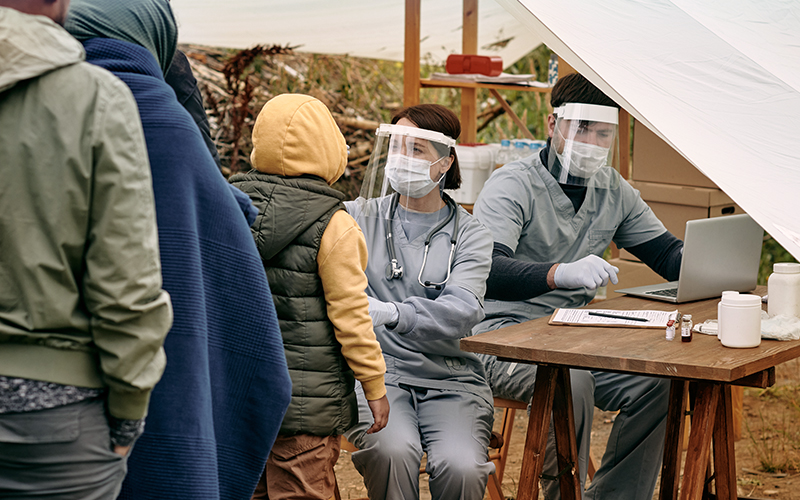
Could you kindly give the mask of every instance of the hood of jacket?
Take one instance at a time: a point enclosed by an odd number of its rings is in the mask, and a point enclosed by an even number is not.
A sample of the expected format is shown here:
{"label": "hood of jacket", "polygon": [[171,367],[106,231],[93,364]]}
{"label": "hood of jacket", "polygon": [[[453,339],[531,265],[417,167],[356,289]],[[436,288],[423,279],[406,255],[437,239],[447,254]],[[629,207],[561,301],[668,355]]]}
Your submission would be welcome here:
{"label": "hood of jacket", "polygon": [[296,177],[302,175],[312,175],[323,178],[330,186],[343,174],[347,161],[347,148],[345,140],[327,107],[320,101],[308,95],[294,94],[282,94],[272,99],[265,104],[258,116],[253,131],[253,149],[251,155],[251,161],[255,169],[261,172],[288,177]]}
{"label": "hood of jacket", "polygon": [[80,43],[61,27],[45,16],[24,14],[12,8],[0,7],[0,92],[8,90],[19,82],[31,79],[56,69],[78,63],[84,60],[84,50]]}

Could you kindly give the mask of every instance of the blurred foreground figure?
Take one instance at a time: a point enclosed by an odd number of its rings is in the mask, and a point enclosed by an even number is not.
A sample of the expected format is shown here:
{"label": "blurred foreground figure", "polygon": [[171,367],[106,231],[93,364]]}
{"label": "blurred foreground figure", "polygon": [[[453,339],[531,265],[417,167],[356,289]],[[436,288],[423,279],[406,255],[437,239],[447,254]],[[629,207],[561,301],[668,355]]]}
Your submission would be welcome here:
{"label": "blurred foreground figure", "polygon": [[152,390],[165,370],[163,342],[171,323],[170,297],[162,290],[152,184],[142,130],[129,88],[110,74],[84,62],[84,49],[61,27],[69,2],[60,0],[0,0],[0,147],[2,155],[0,193],[0,498],[116,499],[126,468],[126,455],[141,430]]}
{"label": "blurred foreground figure", "polygon": [[177,31],[168,0],[135,0],[123,2],[84,0],[72,2],[66,26],[85,45],[88,61],[110,70],[130,87],[138,104],[151,163],[164,282],[174,301],[175,321],[164,345],[170,360],[161,383],[155,388],[147,427],[131,456],[121,498],[141,499],[245,499],[254,490],[290,399],[290,383],[273,301],[246,217],[254,208],[240,191],[241,204],[215,165],[195,123],[164,79],[176,51]]}

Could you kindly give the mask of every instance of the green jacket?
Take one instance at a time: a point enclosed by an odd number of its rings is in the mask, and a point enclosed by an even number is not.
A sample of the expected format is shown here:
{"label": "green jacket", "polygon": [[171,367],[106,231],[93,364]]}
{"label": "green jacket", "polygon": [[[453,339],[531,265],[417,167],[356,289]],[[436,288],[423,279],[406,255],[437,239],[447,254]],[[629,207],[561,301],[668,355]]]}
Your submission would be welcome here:
{"label": "green jacket", "polygon": [[83,47],[65,31],[46,17],[28,15],[0,6],[0,214],[0,375],[40,380],[83,387],[108,388],[109,414],[121,419],[138,419],[145,416],[151,390],[162,375],[166,361],[162,345],[172,320],[169,296],[162,290],[152,185],[144,138],[135,101],[126,86],[108,72],[84,62]]}
{"label": "green jacket", "polygon": [[251,228],[268,277],[280,325],[292,386],[292,399],[279,432],[284,435],[298,434],[329,435],[341,434],[358,422],[357,405],[354,389],[355,377],[343,355],[327,313],[324,291],[318,272],[317,256],[322,236],[333,214],[344,209],[341,192],[329,187],[320,177],[284,177],[252,171],[231,177],[231,182],[249,195],[259,209],[259,215]]}

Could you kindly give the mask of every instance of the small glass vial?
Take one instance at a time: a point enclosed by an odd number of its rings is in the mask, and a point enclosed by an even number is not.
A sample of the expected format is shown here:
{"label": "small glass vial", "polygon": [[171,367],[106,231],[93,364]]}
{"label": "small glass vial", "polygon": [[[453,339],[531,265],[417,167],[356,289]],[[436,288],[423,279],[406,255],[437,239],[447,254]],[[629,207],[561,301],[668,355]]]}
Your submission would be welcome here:
{"label": "small glass vial", "polygon": [[676,320],[669,320],[667,324],[666,331],[666,341],[670,341],[674,340],[676,331],[676,325],[675,327]]}
{"label": "small glass vial", "polygon": [[693,325],[692,320],[692,316],[689,314],[684,314],[681,318],[681,338],[682,342],[690,342],[692,339],[692,329]]}

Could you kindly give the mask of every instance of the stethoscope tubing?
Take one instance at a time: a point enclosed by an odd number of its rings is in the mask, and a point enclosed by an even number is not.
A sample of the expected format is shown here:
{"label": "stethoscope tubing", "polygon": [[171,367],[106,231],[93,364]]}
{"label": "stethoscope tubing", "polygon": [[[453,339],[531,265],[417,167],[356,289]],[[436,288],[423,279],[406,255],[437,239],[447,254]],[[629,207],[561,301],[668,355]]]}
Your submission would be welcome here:
{"label": "stethoscope tubing", "polygon": [[[459,218],[458,207],[449,195],[443,192],[443,199],[450,210],[448,216],[431,230],[426,237],[424,244],[424,249],[423,260],[418,277],[419,284],[424,287],[439,290],[447,283],[450,277],[452,264],[456,247]],[[439,283],[433,283],[429,281],[423,281],[422,277],[427,261],[428,252],[430,247],[430,243],[434,235],[446,226],[453,218],[455,221],[455,226],[450,238],[451,246],[450,253],[448,259],[447,273],[445,279]],[[399,200],[399,193],[394,193],[390,202],[388,218],[385,221],[387,249],[390,261],[390,266],[386,274],[387,280],[398,279],[403,277],[403,270],[402,266],[398,266],[397,258],[393,240],[393,235],[391,226]]]}

